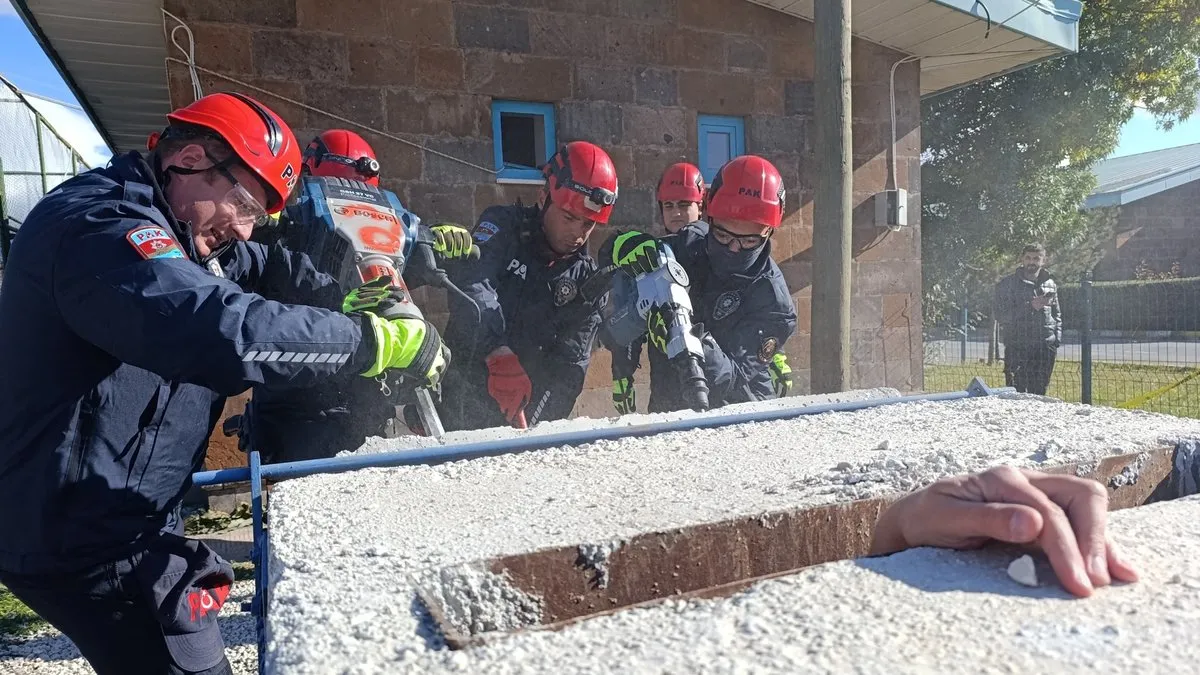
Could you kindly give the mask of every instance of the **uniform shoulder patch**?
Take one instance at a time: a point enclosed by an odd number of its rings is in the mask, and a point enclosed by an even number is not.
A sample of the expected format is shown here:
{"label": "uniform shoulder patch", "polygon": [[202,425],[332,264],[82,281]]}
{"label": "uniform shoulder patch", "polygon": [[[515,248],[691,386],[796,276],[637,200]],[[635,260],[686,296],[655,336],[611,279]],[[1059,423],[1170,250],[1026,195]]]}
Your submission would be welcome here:
{"label": "uniform shoulder patch", "polygon": [[130,231],[126,236],[127,240],[144,259],[168,258],[182,258],[186,257],[173,236],[166,229],[156,226],[143,226]]}
{"label": "uniform shoulder patch", "polygon": [[473,239],[480,243],[486,242],[499,232],[499,227],[495,224],[489,221],[481,221],[475,228],[473,232]]}
{"label": "uniform shoulder patch", "polygon": [[770,363],[773,359],[778,347],[778,340],[774,337],[765,337],[762,342],[757,356],[760,361],[765,364]]}

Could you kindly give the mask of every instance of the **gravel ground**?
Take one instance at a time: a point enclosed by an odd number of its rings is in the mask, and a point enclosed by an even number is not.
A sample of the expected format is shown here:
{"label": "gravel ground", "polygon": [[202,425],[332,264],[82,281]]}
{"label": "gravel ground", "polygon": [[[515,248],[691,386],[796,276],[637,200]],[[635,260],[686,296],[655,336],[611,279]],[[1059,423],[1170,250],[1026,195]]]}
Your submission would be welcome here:
{"label": "gravel ground", "polygon": [[[51,674],[55,675],[90,674],[94,673],[70,640],[56,630],[48,629],[33,635],[18,639],[0,637],[0,673],[16,675]],[[257,672],[257,653],[254,617],[240,610],[241,602],[249,602],[253,596],[253,581],[241,581],[235,583],[220,616],[219,622],[235,675],[252,675]]]}
{"label": "gravel ground", "polygon": [[[408,574],[472,560],[554,546],[611,542],[640,533],[777,510],[867,497],[916,488],[942,476],[1004,464],[1031,466],[1098,459],[1200,436],[1200,421],[1139,412],[1081,406],[1021,394],[953,402],[892,405],[850,413],[830,413],[783,421],[683,432],[426,467],[375,469],[287,481],[276,486],[271,502],[272,548],[269,667],[276,673],[503,672],[506,663],[521,663],[524,638],[508,641],[504,651],[447,652],[429,632],[408,580]],[[578,661],[591,672],[628,671],[631,644],[580,628],[595,660]],[[717,631],[703,637],[731,647],[709,670],[737,670],[737,636]],[[643,622],[634,632],[661,637],[658,625]],[[552,669],[562,673],[570,659],[562,655]],[[674,673],[693,669],[678,663]],[[904,632],[891,623],[901,642]]]}

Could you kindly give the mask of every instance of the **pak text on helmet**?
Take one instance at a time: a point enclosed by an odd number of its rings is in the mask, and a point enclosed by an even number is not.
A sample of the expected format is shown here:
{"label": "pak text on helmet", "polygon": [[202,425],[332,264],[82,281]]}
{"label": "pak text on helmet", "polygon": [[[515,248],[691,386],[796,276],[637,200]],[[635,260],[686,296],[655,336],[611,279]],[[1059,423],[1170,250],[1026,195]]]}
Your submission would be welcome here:
{"label": "pak text on helmet", "polygon": [[306,148],[303,155],[304,168],[310,175],[343,178],[357,180],[378,187],[381,167],[372,148],[360,135],[346,129],[332,129],[324,132],[312,140]]}
{"label": "pak text on helmet", "polygon": [[575,141],[563,145],[542,169],[547,182],[546,187],[551,203],[572,215],[602,224],[607,224],[618,194],[618,180],[614,164],[608,154],[597,145],[583,141]]}
{"label": "pak text on helmet", "polygon": [[689,163],[681,162],[669,166],[661,177],[657,189],[657,199],[660,203],[665,202],[676,202],[683,201],[688,202],[703,203],[705,195],[704,179],[699,168]]}
{"label": "pak text on helmet", "polygon": [[710,186],[707,197],[706,214],[711,220],[728,220],[747,221],[766,227],[777,228],[781,225],[785,202],[785,190],[781,176],[777,169],[764,158],[752,155],[744,155],[731,160],[722,167]]}
{"label": "pak text on helmet", "polygon": [[[288,125],[274,112],[254,99],[239,93],[230,92],[209,95],[166,115],[172,125],[189,125],[210,131],[227,143],[244,166],[260,179],[267,190],[267,214],[274,214],[281,211],[299,176],[301,157],[297,141]],[[161,133],[152,135],[147,145],[152,151],[160,141],[172,137],[178,127],[170,126]]]}

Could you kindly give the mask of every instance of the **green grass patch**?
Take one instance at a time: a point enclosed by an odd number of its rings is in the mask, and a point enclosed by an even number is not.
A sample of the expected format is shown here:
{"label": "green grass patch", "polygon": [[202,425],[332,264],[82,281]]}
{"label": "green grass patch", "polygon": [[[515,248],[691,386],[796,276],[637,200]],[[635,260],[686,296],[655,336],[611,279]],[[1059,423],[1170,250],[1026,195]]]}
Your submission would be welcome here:
{"label": "green grass patch", "polygon": [[49,625],[44,620],[26,606],[5,587],[0,584],[0,637],[25,636]]}
{"label": "green grass patch", "polygon": [[[1186,379],[1197,371],[1197,367],[1184,367],[1096,362],[1093,366],[1092,388],[1094,405],[1118,407],[1124,405],[1137,409],[1185,417],[1200,418],[1200,376]],[[1004,386],[1003,364],[968,363],[959,365],[924,365],[925,390],[929,392],[962,391],[974,376],[982,377],[989,386]],[[1079,362],[1058,361],[1052,374],[1048,395],[1068,402],[1079,402],[1081,398],[1081,366]]]}
{"label": "green grass patch", "polygon": [[205,534],[213,534],[227,531],[252,524],[251,505],[243,502],[238,505],[232,514],[218,511],[206,511],[194,513],[185,517],[185,535],[190,536]]}

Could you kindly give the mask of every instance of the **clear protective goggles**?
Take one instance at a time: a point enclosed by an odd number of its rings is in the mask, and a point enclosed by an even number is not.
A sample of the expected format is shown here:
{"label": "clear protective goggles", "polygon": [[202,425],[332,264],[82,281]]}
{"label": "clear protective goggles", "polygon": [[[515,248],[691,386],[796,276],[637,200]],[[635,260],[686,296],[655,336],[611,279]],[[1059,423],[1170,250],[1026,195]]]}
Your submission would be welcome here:
{"label": "clear protective goggles", "polygon": [[225,195],[224,202],[234,207],[234,219],[239,225],[248,224],[253,228],[261,227],[269,223],[269,216],[264,206],[254,198],[251,194],[226,167],[226,163],[216,163],[213,168],[219,171],[233,186]]}

